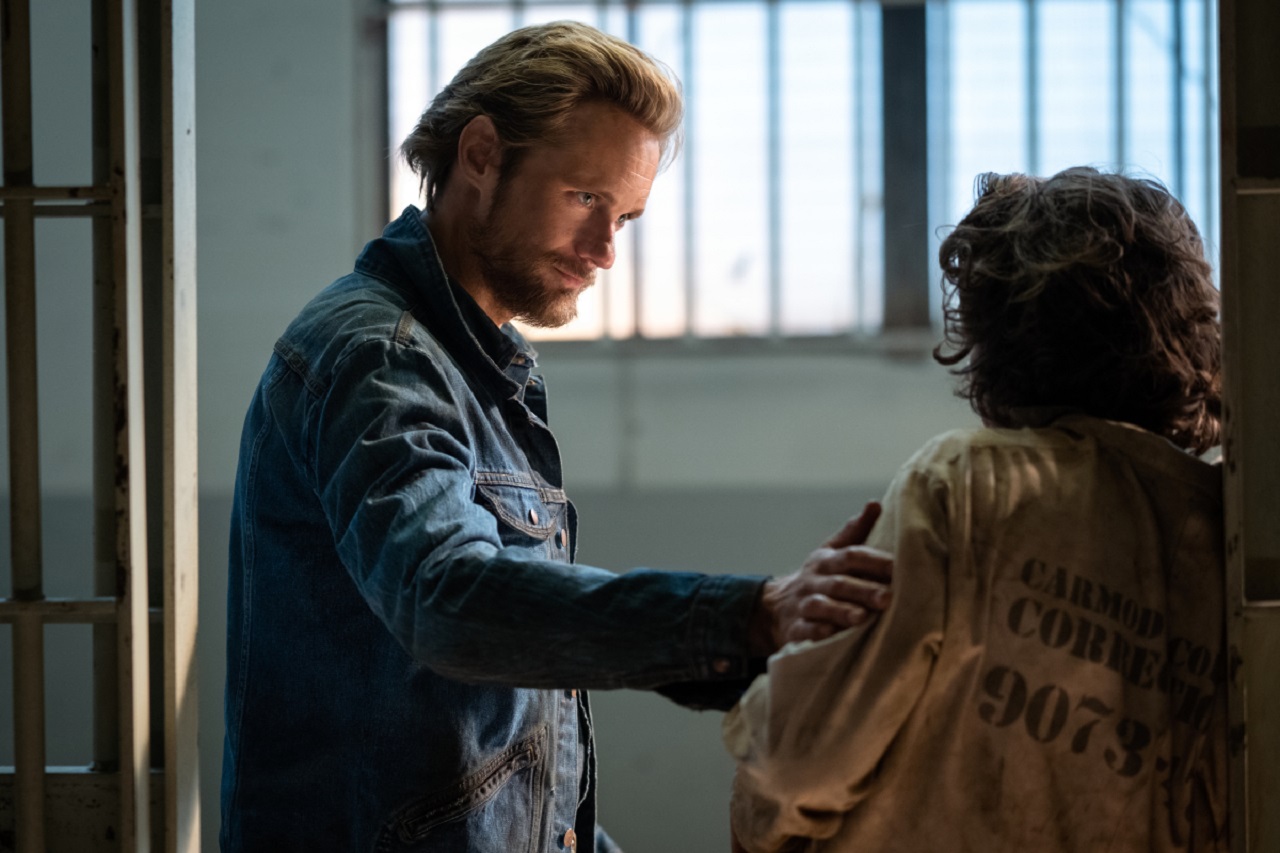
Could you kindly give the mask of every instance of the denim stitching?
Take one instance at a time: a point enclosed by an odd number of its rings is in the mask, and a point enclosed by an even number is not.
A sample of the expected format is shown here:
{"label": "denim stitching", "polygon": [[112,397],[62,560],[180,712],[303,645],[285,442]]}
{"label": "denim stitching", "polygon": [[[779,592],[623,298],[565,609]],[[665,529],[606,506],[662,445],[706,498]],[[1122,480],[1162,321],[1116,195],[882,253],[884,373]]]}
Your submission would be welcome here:
{"label": "denim stitching", "polygon": [[507,508],[501,496],[485,486],[477,484],[477,490],[492,507],[496,515],[508,525],[530,536],[540,540],[545,540],[549,538],[556,524],[555,517],[545,506],[542,507],[549,519],[545,525],[530,525],[512,514]]}
{"label": "denim stitching", "polygon": [[[483,806],[493,799],[511,778],[521,771],[539,763],[545,750],[546,729],[543,725],[531,736],[501,753],[480,768],[447,787],[430,793],[404,809],[390,821],[402,841],[408,843],[420,840],[434,828]],[[433,803],[445,800],[437,806]]]}

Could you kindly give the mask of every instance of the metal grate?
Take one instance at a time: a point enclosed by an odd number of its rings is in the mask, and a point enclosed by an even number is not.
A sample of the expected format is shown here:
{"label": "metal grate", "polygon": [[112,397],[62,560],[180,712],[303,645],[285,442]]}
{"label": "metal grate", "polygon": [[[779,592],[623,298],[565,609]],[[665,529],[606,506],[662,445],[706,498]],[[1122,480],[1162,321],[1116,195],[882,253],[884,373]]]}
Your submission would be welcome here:
{"label": "metal grate", "polygon": [[[14,767],[0,773],[0,789],[12,796],[13,809],[0,814],[11,823],[16,851],[196,850],[199,843],[194,674],[196,569],[194,209],[192,8],[189,0],[93,0],[93,186],[34,186],[32,162],[31,0],[5,0],[2,39],[4,183],[0,195],[4,227],[12,594],[0,601],[0,621],[12,624],[14,683]],[[85,217],[93,223],[94,389],[93,393],[95,558],[93,596],[47,597],[44,590],[36,335],[36,217],[46,217]],[[45,680],[50,668],[43,643],[46,624],[92,624],[94,753],[83,771],[46,767]],[[143,337],[156,343],[164,367],[153,381],[144,374]],[[159,685],[164,718],[159,741],[153,744],[152,683]],[[147,471],[159,472],[159,512],[147,513]],[[143,303],[150,299],[158,309],[159,327],[143,328]],[[162,636],[160,660],[150,653],[153,622]],[[148,527],[158,532],[159,550],[148,554]],[[153,167],[143,166],[143,149],[160,153]],[[144,420],[144,398],[156,416],[152,430]],[[164,754],[163,770],[153,771],[153,755]],[[149,602],[149,565],[157,592]],[[156,262],[144,283],[145,259]],[[143,175],[148,184],[154,197],[144,198]]]}

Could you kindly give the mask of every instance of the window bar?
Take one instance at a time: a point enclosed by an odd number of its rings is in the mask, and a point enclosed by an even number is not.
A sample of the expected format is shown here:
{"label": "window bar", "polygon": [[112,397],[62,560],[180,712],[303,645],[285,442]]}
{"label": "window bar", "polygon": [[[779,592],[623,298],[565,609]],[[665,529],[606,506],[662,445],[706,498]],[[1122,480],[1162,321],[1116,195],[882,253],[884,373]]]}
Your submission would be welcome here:
{"label": "window bar", "polygon": [[884,324],[885,329],[914,328],[929,325],[928,205],[927,140],[917,129],[927,125],[926,9],[922,4],[882,6],[880,31],[881,57],[880,91],[884,103],[893,107],[883,110],[883,157],[884,285]]}
{"label": "window bar", "polygon": [[[1204,141],[1203,166],[1205,176],[1204,223],[1204,233],[1209,240],[1217,233],[1219,222],[1218,196],[1219,180],[1218,144],[1220,131],[1213,117],[1219,116],[1218,87],[1216,75],[1217,5],[1209,0],[1202,0],[1203,20],[1201,47],[1203,52]],[[1218,235],[1215,242],[1221,247],[1223,235]]]}
{"label": "window bar", "polygon": [[1115,40],[1114,47],[1114,71],[1115,111],[1114,144],[1116,167],[1122,169],[1126,166],[1127,146],[1127,77],[1126,72],[1128,35],[1127,30],[1127,9],[1126,0],[1115,0],[1113,24]]}
{"label": "window bar", "polygon": [[[601,279],[599,287],[601,320],[600,331],[600,341],[608,341],[613,337],[611,327],[613,294],[614,288],[611,284],[613,269],[601,271]],[[595,27],[603,32],[609,32],[608,10],[610,4],[605,0],[597,0],[595,14]],[[615,234],[615,262],[618,239],[628,239],[629,233],[625,230],[621,235]]]}
{"label": "window bar", "polygon": [[681,71],[685,106],[683,164],[683,177],[684,257],[685,335],[686,341],[692,341],[695,336],[695,288],[694,284],[696,231],[694,182],[696,175],[694,151],[694,108],[696,104],[696,88],[694,75],[693,20],[694,0],[682,0],[681,35],[682,46]]}
{"label": "window bar", "polygon": [[[365,0],[357,55],[358,67],[357,80],[359,91],[357,120],[352,123],[353,148],[358,164],[353,185],[359,200],[365,187],[372,187],[357,206],[361,214],[352,220],[356,245],[365,239],[371,228],[380,229],[392,212],[392,188],[381,163],[393,164],[398,149],[392,142],[393,111],[390,86],[392,78],[388,71],[391,59],[390,30],[395,24],[386,17],[373,14],[372,0]],[[186,38],[187,21],[177,19],[176,10],[166,13],[174,17],[165,46],[176,57],[181,55],[177,42]],[[182,95],[163,95],[165,108],[179,109],[175,99]],[[173,158],[182,159],[186,146],[175,140]],[[165,65],[176,73],[178,62],[176,58]],[[181,48],[194,57],[194,45],[185,45]],[[169,209],[169,214],[181,216],[181,212]],[[170,3],[164,3],[165,10],[175,9]],[[165,160],[166,168],[173,165],[170,158]],[[144,219],[148,204],[144,199]],[[184,4],[195,0],[179,0]],[[166,228],[172,223],[166,218]]]}
{"label": "window bar", "polygon": [[[439,20],[442,11],[436,2],[431,2],[427,7],[427,53],[428,99],[432,99],[442,86],[440,78],[441,74]],[[423,104],[424,110],[427,105]]]}
{"label": "window bar", "polygon": [[[631,237],[633,242],[632,261],[632,323],[631,338],[643,338],[644,246],[645,219],[641,218],[634,225]],[[639,45],[640,33],[638,3],[634,0],[628,0],[626,7],[626,40],[634,45]]]}
{"label": "window bar", "polygon": [[852,34],[852,54],[851,109],[853,120],[852,138],[853,172],[851,184],[853,224],[851,270],[852,303],[855,313],[849,325],[849,334],[854,337],[865,326],[867,289],[864,285],[865,193],[865,140],[863,84],[863,13],[866,0],[851,0]]}
{"label": "window bar", "polygon": [[[11,197],[5,200],[5,286],[9,448],[12,591],[14,601],[31,602],[43,599],[37,369],[34,202],[31,197]],[[34,853],[45,849],[45,739],[43,622],[36,611],[15,613],[13,630],[15,802],[16,851]],[[11,0],[5,3],[0,65],[2,76],[4,186],[24,196],[33,182],[31,65],[29,0]]]}
{"label": "window bar", "polygon": [[781,136],[781,17],[779,0],[766,0],[767,23],[766,44],[766,105],[768,125],[766,147],[767,164],[768,268],[769,309],[768,322],[768,336],[778,342],[782,336],[782,261]]}
{"label": "window bar", "polygon": [[1039,33],[1040,32],[1037,0],[1026,0],[1025,47],[1025,82],[1027,93],[1027,170],[1030,175],[1039,175],[1041,167],[1040,162],[1040,102],[1038,58],[1040,54]]}
{"label": "window bar", "polygon": [[1186,156],[1184,136],[1185,128],[1185,104],[1184,79],[1185,72],[1184,53],[1185,45],[1183,0],[1171,0],[1173,21],[1173,43],[1172,47],[1173,61],[1173,115],[1172,119],[1174,155],[1173,195],[1182,201],[1186,185]]}
{"label": "window bar", "polygon": [[[943,238],[938,226],[951,221],[949,210],[949,192],[954,165],[951,155],[951,118],[953,111],[953,100],[949,80],[952,58],[951,32],[952,18],[950,5],[942,0],[929,0],[926,4],[926,46],[927,52],[926,85],[928,94],[926,107],[927,121],[928,216],[932,226],[928,230],[929,259],[936,258]],[[941,317],[942,295],[939,288],[930,285],[927,292],[929,316],[932,320],[936,306]]]}

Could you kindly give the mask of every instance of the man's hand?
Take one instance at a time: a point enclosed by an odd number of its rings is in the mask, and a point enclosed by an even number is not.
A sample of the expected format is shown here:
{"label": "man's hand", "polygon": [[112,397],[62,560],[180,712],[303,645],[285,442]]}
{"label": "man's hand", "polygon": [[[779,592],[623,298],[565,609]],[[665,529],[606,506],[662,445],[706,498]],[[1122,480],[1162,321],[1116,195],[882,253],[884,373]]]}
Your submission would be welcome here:
{"label": "man's hand", "polygon": [[891,554],[863,546],[881,511],[879,503],[871,502],[819,548],[810,554],[798,572],[767,581],[753,619],[750,635],[751,653],[758,656],[770,655],[788,641],[823,639],[839,631],[868,621],[872,613],[884,610],[890,601]]}

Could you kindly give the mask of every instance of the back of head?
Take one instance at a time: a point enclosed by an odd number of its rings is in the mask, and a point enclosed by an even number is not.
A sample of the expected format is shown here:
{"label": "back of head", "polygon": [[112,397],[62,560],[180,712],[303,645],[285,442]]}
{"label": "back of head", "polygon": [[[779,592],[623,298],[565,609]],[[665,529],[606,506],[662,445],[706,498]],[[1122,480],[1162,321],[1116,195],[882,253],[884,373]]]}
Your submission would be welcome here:
{"label": "back of head", "polygon": [[1180,203],[1158,182],[1074,167],[1046,179],[1017,175],[981,175],[976,205],[944,241],[939,252],[946,294],[944,313],[945,339],[933,355],[961,378],[960,392],[988,424],[1000,426],[1024,426],[1026,409],[1066,409],[1133,424],[1163,436],[1181,447],[1201,453],[1219,442],[1221,406],[1219,302],[1199,234]]}
{"label": "back of head", "polygon": [[508,170],[525,150],[536,145],[555,144],[572,109],[585,102],[602,101],[616,105],[660,139],[665,163],[672,157],[683,108],[679,84],[667,68],[627,42],[578,22],[563,21],[517,29],[480,51],[433,100],[401,147],[402,155],[421,180],[429,210],[445,183],[456,158],[458,140],[464,127],[479,114],[491,118],[505,147],[503,170]]}

